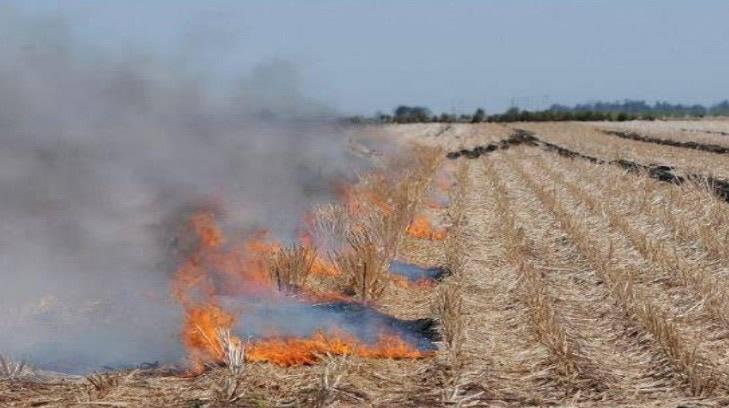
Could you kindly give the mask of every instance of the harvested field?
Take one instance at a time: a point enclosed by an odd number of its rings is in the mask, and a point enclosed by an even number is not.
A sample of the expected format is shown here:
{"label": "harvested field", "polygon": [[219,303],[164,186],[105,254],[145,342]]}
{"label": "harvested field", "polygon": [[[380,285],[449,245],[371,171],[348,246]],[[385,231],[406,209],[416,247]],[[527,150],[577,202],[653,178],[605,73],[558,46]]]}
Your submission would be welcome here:
{"label": "harvested field", "polygon": [[630,131],[603,130],[603,133],[619,137],[623,139],[657,144],[662,145],[671,146],[720,154],[729,154],[729,148],[717,144],[703,143],[692,141],[683,141],[666,138],[649,136]]}
{"label": "harvested field", "polygon": [[675,166],[681,172],[711,176],[722,179],[729,179],[729,156],[710,153],[677,147],[624,139],[606,134],[596,128],[579,123],[545,123],[541,124],[525,123],[516,127],[534,132],[540,139],[589,155],[606,160],[628,160],[646,164],[658,164]]}
{"label": "harvested field", "polygon": [[601,123],[594,123],[584,124],[587,126],[608,130],[634,132],[651,137],[680,142],[694,142],[706,144],[714,144],[722,146],[729,146],[729,121],[725,120],[703,120],[699,121],[655,121],[651,122],[641,121],[637,121],[614,123],[607,124]]}
{"label": "harvested field", "polygon": [[[605,125],[596,123],[522,123],[509,126],[493,124],[429,124],[390,126],[387,131],[411,147],[416,154],[383,174],[366,175],[348,189],[342,202],[322,209],[312,225],[349,246],[323,255],[311,249],[309,240],[290,248],[265,248],[277,292],[285,293],[290,308],[301,314],[301,304],[340,321],[380,321],[399,334],[400,343],[350,344],[341,339],[277,339],[278,343],[234,338],[229,329],[211,351],[197,343],[197,369],[178,365],[148,364],[78,377],[39,370],[3,359],[0,368],[0,407],[135,406],[374,406],[439,406],[716,407],[729,405],[729,204],[720,191],[706,184],[729,178],[729,159],[711,152],[620,138],[604,134]],[[190,263],[176,273],[188,277],[206,256],[216,260],[230,256],[208,213],[193,219],[200,237]],[[630,130],[654,135],[666,129],[666,138],[696,134],[682,130],[688,126],[716,133],[721,126],[698,121],[654,124],[631,123]],[[320,340],[302,364],[279,364],[281,356],[271,354],[274,344],[284,351]],[[184,307],[195,307],[183,284],[178,289]],[[217,294],[212,305],[223,307],[230,292]],[[710,133],[701,142],[723,136]]]}

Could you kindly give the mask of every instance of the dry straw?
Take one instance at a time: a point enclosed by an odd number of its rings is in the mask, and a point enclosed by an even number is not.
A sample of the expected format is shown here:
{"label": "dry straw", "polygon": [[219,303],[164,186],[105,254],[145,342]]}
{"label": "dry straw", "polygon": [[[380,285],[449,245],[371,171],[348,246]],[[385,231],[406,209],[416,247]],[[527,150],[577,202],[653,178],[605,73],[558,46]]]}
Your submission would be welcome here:
{"label": "dry straw", "polygon": [[338,267],[349,280],[349,287],[358,299],[365,302],[379,299],[387,285],[387,274],[388,258],[383,255],[383,251],[377,238],[367,230],[361,231],[352,231],[347,238],[347,245],[346,249],[338,252],[335,256],[335,260]]}
{"label": "dry straw", "polygon": [[670,322],[663,311],[650,301],[648,297],[634,285],[635,279],[631,270],[618,266],[613,257],[613,245],[611,239],[606,256],[599,251],[590,235],[589,230],[579,218],[569,213],[560,203],[555,190],[549,191],[522,168],[509,160],[510,164],[529,188],[555,217],[575,245],[606,282],[612,294],[628,317],[632,318],[645,330],[650,333],[678,375],[684,379],[694,395],[707,395],[713,392],[718,383],[714,368],[703,358],[696,347],[697,341],[681,335],[674,324]]}
{"label": "dry straw", "polygon": [[304,286],[311,273],[313,265],[316,259],[316,252],[308,248],[301,245],[295,245],[291,247],[278,249],[269,260],[269,271],[272,281],[276,284],[278,291],[294,293]]}

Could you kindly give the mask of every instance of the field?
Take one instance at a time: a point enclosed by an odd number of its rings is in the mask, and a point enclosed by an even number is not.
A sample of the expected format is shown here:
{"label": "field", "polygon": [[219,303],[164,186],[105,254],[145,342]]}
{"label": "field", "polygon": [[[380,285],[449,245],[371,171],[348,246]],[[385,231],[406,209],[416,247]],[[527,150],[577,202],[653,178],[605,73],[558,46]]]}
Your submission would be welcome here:
{"label": "field", "polygon": [[[379,185],[376,177],[360,181],[356,205],[383,207],[366,216],[349,207],[349,223],[368,218],[364,231],[352,227],[340,238],[335,227],[323,228],[333,237],[348,242],[349,250],[326,259],[338,273],[312,273],[317,263],[304,249],[277,252],[273,275],[279,290],[304,287],[300,293],[344,296],[404,322],[430,318],[437,326],[434,350],[338,349],[330,341],[302,357],[306,363],[279,364],[265,344],[250,345],[229,339],[213,352],[197,344],[197,356],[207,358],[194,373],[160,365],[81,376],[62,376],[4,363],[0,367],[0,406],[184,406],[413,406],[642,406],[661,407],[726,406],[729,402],[729,188],[729,155],[712,146],[729,147],[729,121],[598,123],[418,124],[369,129],[420,147],[410,159],[388,165],[401,176],[395,184]],[[411,281],[387,272],[384,266],[366,270],[362,265],[386,264],[394,259],[425,268],[442,267],[445,275]],[[213,226],[197,226],[201,237],[214,233]],[[373,198],[363,192],[383,194]]]}

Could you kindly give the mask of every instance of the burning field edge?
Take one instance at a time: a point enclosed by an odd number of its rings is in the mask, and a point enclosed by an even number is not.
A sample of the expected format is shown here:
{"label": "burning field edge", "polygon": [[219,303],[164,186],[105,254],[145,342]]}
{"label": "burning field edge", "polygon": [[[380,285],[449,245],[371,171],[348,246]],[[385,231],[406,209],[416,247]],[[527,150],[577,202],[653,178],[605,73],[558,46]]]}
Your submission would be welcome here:
{"label": "burning field edge", "polygon": [[[131,406],[262,405],[288,403],[323,406],[336,399],[352,403],[371,402],[375,397],[341,382],[342,372],[357,373],[349,381],[373,382],[377,371],[360,372],[366,366],[413,372],[409,382],[431,381],[426,373],[444,341],[447,349],[455,347],[454,333],[443,314],[451,314],[450,319],[461,319],[448,304],[440,306],[433,319],[432,299],[440,282],[452,280],[458,272],[455,264],[438,265],[441,255],[432,255],[413,263],[402,250],[413,246],[427,253],[438,254],[444,242],[452,242],[451,231],[457,229],[448,212],[457,205],[450,196],[466,187],[457,186],[451,167],[442,163],[443,153],[438,149],[416,146],[403,156],[402,152],[384,167],[362,177],[360,181],[341,190],[339,202],[313,209],[303,222],[296,243],[278,243],[263,229],[238,236],[227,236],[215,207],[202,207],[184,215],[175,239],[178,261],[171,292],[186,314],[180,336],[189,356],[187,367],[148,362],[128,369],[112,369],[83,376],[69,376],[35,369],[3,357],[0,385],[0,406],[59,406],[84,405]],[[440,225],[444,216],[451,221],[448,229]],[[413,309],[412,300],[420,304]]]}

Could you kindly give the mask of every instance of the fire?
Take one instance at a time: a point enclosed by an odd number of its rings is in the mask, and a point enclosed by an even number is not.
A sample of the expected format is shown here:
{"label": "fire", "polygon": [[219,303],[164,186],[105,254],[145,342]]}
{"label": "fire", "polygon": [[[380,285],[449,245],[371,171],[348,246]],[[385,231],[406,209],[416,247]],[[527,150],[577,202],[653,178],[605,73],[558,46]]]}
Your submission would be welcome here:
{"label": "fire", "polygon": [[190,358],[194,368],[196,371],[200,369],[205,361],[221,361],[224,357],[224,352],[218,340],[219,331],[223,329],[229,329],[233,327],[235,320],[233,316],[217,306],[212,304],[190,307],[186,309],[186,315],[182,333],[183,343],[191,352]]}
{"label": "fire", "polygon": [[424,216],[416,216],[408,227],[407,229],[407,233],[416,238],[432,240],[445,240],[447,233],[445,229],[435,229],[428,218]]}
{"label": "fire", "polygon": [[313,275],[321,277],[336,277],[341,275],[341,271],[331,262],[320,255],[315,249],[316,248],[314,235],[311,231],[313,230],[313,217],[310,213],[304,217],[303,226],[299,231],[299,243],[309,250],[307,251],[314,256],[311,272]]}
{"label": "fire", "polygon": [[222,232],[215,221],[214,215],[210,212],[202,212],[192,216],[190,222],[192,228],[199,238],[200,240],[200,246],[203,248],[215,248],[221,246],[224,240]]}
{"label": "fire", "polygon": [[436,283],[433,279],[425,278],[419,279],[415,281],[412,281],[402,276],[391,275],[392,281],[396,286],[407,289],[431,289],[435,287]]}
{"label": "fire", "polygon": [[341,275],[341,271],[329,261],[323,258],[317,254],[312,265],[312,269],[311,273],[317,276],[326,277],[336,277]]}
{"label": "fire", "polygon": [[251,291],[270,290],[270,281],[266,267],[266,257],[277,249],[277,244],[270,242],[265,232],[259,231],[253,234],[241,243],[226,248],[224,235],[211,212],[202,212],[192,216],[189,220],[189,230],[197,240],[196,246],[177,269],[172,287],[172,294],[184,308],[185,316],[181,335],[183,343],[188,349],[191,362],[195,370],[201,369],[204,361],[219,361],[223,355],[218,340],[218,330],[232,328],[235,318],[218,304],[218,296],[222,294],[238,294]]}
{"label": "fire", "polygon": [[[383,196],[383,192],[379,190],[371,184],[359,184],[357,185],[339,185],[338,188],[340,200],[343,202],[350,215],[355,216],[360,216],[366,214],[374,208],[379,210],[387,214],[391,213],[394,209],[393,205],[388,201],[387,197]],[[372,180],[386,180],[384,175],[375,175]]]}
{"label": "fire", "polygon": [[[277,296],[269,274],[268,258],[280,248],[280,244],[271,240],[266,231],[258,231],[237,242],[226,239],[212,212],[201,212],[190,217],[187,232],[194,238],[192,247],[185,250],[186,257],[177,269],[171,291],[184,310],[185,316],[181,334],[183,343],[187,349],[193,372],[201,372],[207,363],[222,363],[225,359],[224,350],[219,340],[221,330],[232,330],[238,321],[235,314],[224,309],[220,300],[221,296]],[[382,334],[374,344],[363,342],[346,333],[317,332],[309,338],[279,337],[252,341],[246,348],[246,358],[251,362],[267,362],[282,366],[291,366],[313,364],[323,355],[353,355],[376,358],[420,358],[427,355],[394,334]],[[317,256],[313,263],[313,273],[322,276],[335,276],[339,272],[330,262]],[[304,290],[300,299],[319,300],[325,298],[344,300],[340,295]],[[301,244],[310,249],[312,254],[316,254],[312,238],[300,237]]]}
{"label": "fire", "polygon": [[285,367],[315,364],[323,355],[353,355],[371,358],[409,359],[423,358],[431,353],[420,351],[407,343],[397,336],[384,334],[380,336],[376,344],[372,345],[363,344],[347,334],[339,334],[327,337],[324,333],[318,332],[309,338],[286,338],[267,340],[251,345],[246,351],[246,357],[249,362],[267,362]]}

